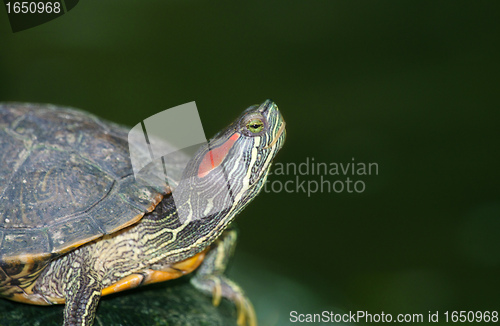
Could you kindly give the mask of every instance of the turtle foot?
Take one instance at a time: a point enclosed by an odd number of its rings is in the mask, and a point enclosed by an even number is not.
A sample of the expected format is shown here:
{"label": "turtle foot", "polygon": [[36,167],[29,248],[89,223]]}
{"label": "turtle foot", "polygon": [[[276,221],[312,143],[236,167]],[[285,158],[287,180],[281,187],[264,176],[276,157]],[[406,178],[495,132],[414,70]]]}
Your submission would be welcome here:
{"label": "turtle foot", "polygon": [[238,285],[222,275],[204,275],[206,276],[193,278],[191,282],[194,286],[203,292],[212,296],[212,302],[214,306],[218,306],[220,303],[222,298],[226,298],[234,303],[237,309],[237,326],[257,326],[257,320],[255,311],[251,302],[245,295],[242,289]]}

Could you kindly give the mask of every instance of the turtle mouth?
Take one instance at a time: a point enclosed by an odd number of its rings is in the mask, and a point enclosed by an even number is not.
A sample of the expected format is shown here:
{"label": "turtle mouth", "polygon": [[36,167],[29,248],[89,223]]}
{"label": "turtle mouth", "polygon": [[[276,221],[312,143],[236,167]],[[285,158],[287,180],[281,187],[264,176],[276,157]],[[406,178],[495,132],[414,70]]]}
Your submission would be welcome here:
{"label": "turtle mouth", "polygon": [[275,138],[274,139],[268,146],[264,147],[264,149],[267,149],[273,147],[275,144],[280,138],[285,129],[285,125],[286,125],[285,121],[283,121],[279,129]]}

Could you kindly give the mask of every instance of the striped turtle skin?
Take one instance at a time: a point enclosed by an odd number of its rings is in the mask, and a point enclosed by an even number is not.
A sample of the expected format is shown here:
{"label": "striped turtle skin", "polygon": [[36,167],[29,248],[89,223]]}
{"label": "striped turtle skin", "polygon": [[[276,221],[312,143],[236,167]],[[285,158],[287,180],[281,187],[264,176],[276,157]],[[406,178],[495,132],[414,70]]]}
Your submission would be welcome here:
{"label": "striped turtle skin", "polygon": [[[188,163],[179,180],[165,180],[153,173],[134,176],[130,160],[127,134],[129,129],[103,120],[82,111],[48,105],[0,103],[0,296],[16,301],[40,305],[65,304],[64,325],[93,325],[99,297],[143,285],[173,279],[192,272],[191,283],[202,292],[212,297],[215,305],[224,297],[235,303],[238,313],[237,325],[257,325],[256,317],[252,306],[239,286],[223,275],[235,246],[237,235],[230,223],[262,189],[272,162],[285,140],[285,123],[275,103],[268,100],[261,104],[249,107],[231,124],[198,150]],[[182,166],[175,158],[168,160],[168,169],[174,171]],[[186,157],[178,157],[180,163]]]}

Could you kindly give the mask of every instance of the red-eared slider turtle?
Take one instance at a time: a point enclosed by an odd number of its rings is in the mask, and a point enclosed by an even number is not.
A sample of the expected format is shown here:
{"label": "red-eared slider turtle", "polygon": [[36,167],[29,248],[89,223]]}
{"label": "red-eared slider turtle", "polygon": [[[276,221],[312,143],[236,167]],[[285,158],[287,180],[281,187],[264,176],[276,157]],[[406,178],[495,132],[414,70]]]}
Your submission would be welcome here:
{"label": "red-eared slider turtle", "polygon": [[[234,218],[262,189],[273,159],[283,144],[285,137],[285,123],[275,104],[269,100],[258,106],[250,107],[228,127],[199,149],[187,165],[179,182],[152,182],[157,176],[146,172],[140,178],[134,175],[129,154],[128,129],[77,110],[46,105],[0,104],[0,296],[16,301],[42,305],[65,303],[64,325],[92,325],[100,296],[142,285],[176,278],[194,271],[191,283],[202,292],[212,296],[215,305],[224,297],[234,302],[238,310],[238,325],[256,325],[256,318],[251,304],[239,287],[223,275],[236,240],[236,233],[230,225]],[[176,164],[174,159],[165,164]]]}

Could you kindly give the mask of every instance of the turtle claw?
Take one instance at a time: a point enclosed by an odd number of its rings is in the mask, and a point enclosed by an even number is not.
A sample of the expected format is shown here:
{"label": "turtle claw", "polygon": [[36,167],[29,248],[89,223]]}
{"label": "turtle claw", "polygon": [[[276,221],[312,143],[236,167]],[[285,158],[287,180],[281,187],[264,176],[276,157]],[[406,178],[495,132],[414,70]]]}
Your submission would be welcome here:
{"label": "turtle claw", "polygon": [[245,295],[242,289],[236,284],[224,276],[220,275],[206,275],[201,277],[200,276],[192,278],[191,281],[194,286],[203,292],[212,295],[212,302],[214,306],[218,306],[220,303],[223,297],[229,300],[235,304],[237,312],[237,326],[257,326],[257,320],[255,311],[253,306],[249,299]]}
{"label": "turtle claw", "polygon": [[212,300],[213,306],[218,307],[221,301],[222,295],[222,288],[219,279],[215,278],[213,279],[214,283],[212,296]]}
{"label": "turtle claw", "polygon": [[257,320],[255,311],[253,306],[247,298],[243,296],[238,296],[235,298],[235,302],[237,309],[237,326],[257,326]]}

